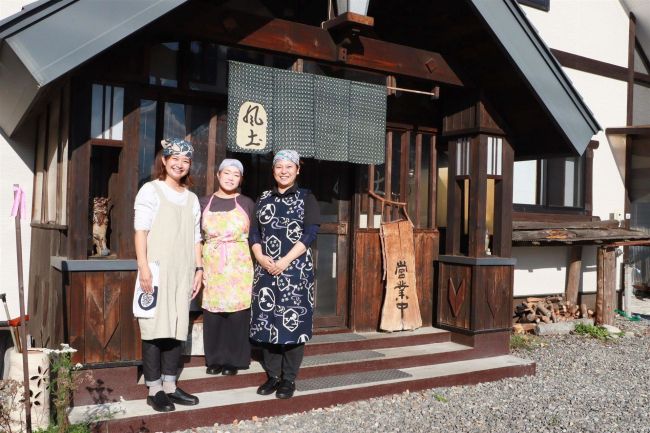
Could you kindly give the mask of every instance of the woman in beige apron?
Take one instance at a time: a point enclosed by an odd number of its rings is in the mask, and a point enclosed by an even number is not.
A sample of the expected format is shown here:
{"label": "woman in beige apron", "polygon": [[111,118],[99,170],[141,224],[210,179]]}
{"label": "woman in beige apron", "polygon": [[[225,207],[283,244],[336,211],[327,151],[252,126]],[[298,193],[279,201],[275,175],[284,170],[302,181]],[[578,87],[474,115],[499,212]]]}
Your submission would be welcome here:
{"label": "woman in beige apron", "polygon": [[251,350],[248,334],[249,330],[251,295],[253,276],[253,265],[248,240],[251,215],[255,212],[253,200],[238,193],[243,174],[243,165],[237,159],[224,159],[219,167],[217,175],[219,187],[215,193],[201,199],[202,216],[204,283],[202,298],[203,316],[203,337],[207,374],[235,375],[239,369],[247,369],[250,363]]}
{"label": "woman in beige apron", "polygon": [[[134,227],[139,283],[144,292],[152,294],[156,300],[154,318],[139,318],[142,343],[144,381],[150,390],[146,401],[155,411],[166,412],[176,409],[174,404],[189,405],[198,404],[198,398],[185,392],[175,385],[181,353],[181,342],[187,339],[189,323],[189,304],[201,288],[202,274],[201,240],[199,227],[200,211],[198,199],[188,188],[191,184],[189,173],[193,151],[192,145],[184,140],[162,140],[163,150],[156,163],[157,179],[143,185],[136,197]],[[159,283],[154,287],[150,265],[159,268]]]}

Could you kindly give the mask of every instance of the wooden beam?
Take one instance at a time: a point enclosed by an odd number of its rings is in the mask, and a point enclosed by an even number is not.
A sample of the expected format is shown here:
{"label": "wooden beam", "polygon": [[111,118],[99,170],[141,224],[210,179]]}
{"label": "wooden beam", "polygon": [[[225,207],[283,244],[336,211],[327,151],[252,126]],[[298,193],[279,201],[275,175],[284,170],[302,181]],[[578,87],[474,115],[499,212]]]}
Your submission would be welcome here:
{"label": "wooden beam", "polygon": [[606,324],[613,325],[614,319],[614,310],[616,306],[615,298],[616,294],[615,286],[616,282],[616,269],[615,248],[601,247],[597,249],[597,281],[596,304],[596,323],[600,325]]}
{"label": "wooden beam", "polygon": [[[609,63],[596,60],[586,57],[570,53],[555,49],[551,49],[551,51],[561,65],[565,67],[621,81],[628,81],[629,68],[623,67]],[[650,74],[636,72],[632,69],[632,73],[636,84],[642,85],[647,87],[650,86]]]}
{"label": "wooden beam", "polygon": [[575,305],[577,305],[578,299],[578,295],[582,266],[582,246],[573,246],[569,248],[569,257],[567,267],[567,278],[565,292],[565,300],[570,302]]}
{"label": "wooden beam", "polygon": [[[318,61],[338,63],[338,49],[327,30],[316,27],[271,17],[263,17],[225,9],[209,4],[202,4],[201,15],[192,15],[190,19],[175,19],[174,24],[180,34],[191,40],[201,40],[210,39],[223,43],[281,53]],[[363,54],[348,54],[345,64],[361,68],[423,79],[451,85],[462,86],[462,82],[439,53],[432,52],[361,36],[359,40],[363,48]]]}

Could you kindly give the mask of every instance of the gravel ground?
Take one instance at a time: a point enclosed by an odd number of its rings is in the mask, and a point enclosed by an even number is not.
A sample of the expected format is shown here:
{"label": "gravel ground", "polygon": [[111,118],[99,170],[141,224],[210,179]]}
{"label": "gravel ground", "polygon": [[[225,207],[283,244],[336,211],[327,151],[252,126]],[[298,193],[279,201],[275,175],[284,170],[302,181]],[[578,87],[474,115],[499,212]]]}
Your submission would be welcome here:
{"label": "gravel ground", "polygon": [[604,342],[593,338],[573,335],[538,338],[535,349],[513,351],[517,355],[537,362],[537,374],[532,377],[515,378],[477,385],[441,388],[376,398],[292,415],[241,421],[236,424],[197,428],[176,433],[301,432],[477,432],[519,433],[584,432],[650,432],[650,321],[633,322],[618,319],[616,324],[621,330],[628,331],[627,336]]}

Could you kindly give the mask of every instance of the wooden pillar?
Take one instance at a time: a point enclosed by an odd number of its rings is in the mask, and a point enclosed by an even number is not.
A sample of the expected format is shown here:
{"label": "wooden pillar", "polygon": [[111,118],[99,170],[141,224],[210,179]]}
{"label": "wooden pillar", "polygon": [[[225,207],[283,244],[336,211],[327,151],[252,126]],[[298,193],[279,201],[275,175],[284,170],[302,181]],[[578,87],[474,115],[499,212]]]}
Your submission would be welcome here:
{"label": "wooden pillar", "polygon": [[[511,258],[512,226],[512,197],[513,151],[505,135],[476,96],[466,95],[468,99],[457,98],[449,108],[450,112],[443,121],[444,133],[449,141],[449,153],[447,233],[445,254],[439,257],[437,316],[437,326],[470,336],[473,344],[484,338],[497,338],[503,343],[497,351],[508,352],[507,337],[511,327],[512,315],[512,293],[515,259]],[[493,249],[488,253],[487,213],[489,179],[494,181]],[[467,202],[469,208],[465,217]]]}
{"label": "wooden pillar", "polygon": [[578,298],[578,293],[581,275],[582,265],[582,246],[571,246],[569,249],[569,257],[567,267],[567,276],[565,292],[565,300],[577,306]]}
{"label": "wooden pillar", "polygon": [[615,288],[616,280],[616,262],[615,247],[599,247],[597,251],[597,279],[596,308],[595,315],[597,324],[601,325],[605,324],[612,325],[614,321],[614,310],[616,307],[616,292]]}

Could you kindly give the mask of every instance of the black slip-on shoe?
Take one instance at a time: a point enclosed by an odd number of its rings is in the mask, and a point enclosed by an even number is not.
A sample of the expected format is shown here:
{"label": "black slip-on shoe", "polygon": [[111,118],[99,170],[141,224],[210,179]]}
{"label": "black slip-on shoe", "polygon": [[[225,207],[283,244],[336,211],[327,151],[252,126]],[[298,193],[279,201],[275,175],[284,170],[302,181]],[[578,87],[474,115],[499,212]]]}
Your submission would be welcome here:
{"label": "black slip-on shoe", "polygon": [[152,407],[155,411],[162,412],[170,412],[175,410],[175,407],[168,396],[163,390],[156,392],[155,396],[148,396],[146,401],[148,405]]}
{"label": "black slip-on shoe", "polygon": [[276,391],[281,381],[279,377],[271,377],[257,389],[257,394],[262,395],[269,395]]}
{"label": "black slip-on shoe", "polygon": [[287,399],[292,397],[295,391],[295,382],[283,379],[279,384],[276,393],[276,397],[282,399]]}
{"label": "black slip-on shoe", "polygon": [[238,369],[233,367],[228,366],[224,366],[222,370],[222,374],[228,376],[233,376],[237,374],[238,373]]}
{"label": "black slip-on shoe", "polygon": [[166,394],[173,403],[187,406],[196,405],[199,403],[199,399],[195,396],[187,393],[178,387],[173,393]]}
{"label": "black slip-on shoe", "polygon": [[208,366],[206,369],[206,374],[213,375],[217,375],[221,373],[222,371],[222,367],[218,365],[214,366]]}

